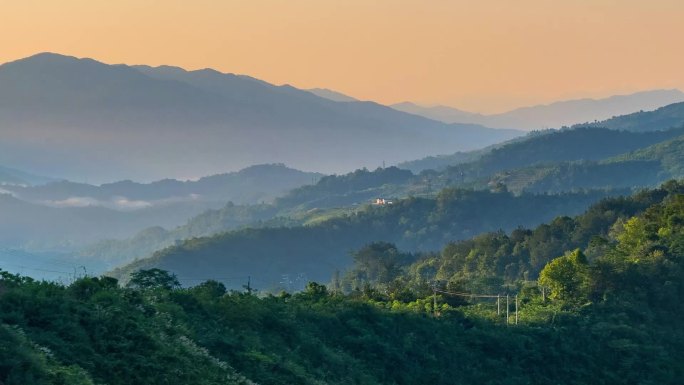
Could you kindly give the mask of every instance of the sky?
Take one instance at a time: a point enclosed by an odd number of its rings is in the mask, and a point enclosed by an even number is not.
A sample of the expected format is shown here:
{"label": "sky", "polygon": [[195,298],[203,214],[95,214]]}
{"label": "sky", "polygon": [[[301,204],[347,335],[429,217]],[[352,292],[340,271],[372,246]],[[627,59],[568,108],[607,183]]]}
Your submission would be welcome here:
{"label": "sky", "polygon": [[516,107],[582,97],[601,97],[651,89],[684,87],[684,51],[680,47],[684,34],[684,0],[258,0],[0,0],[0,63],[47,51],[81,57],[89,57],[108,63],[175,65],[189,69],[214,68],[223,72],[245,74],[276,84],[290,84],[300,88],[327,87],[361,99],[389,104],[408,100],[424,104],[441,104],[476,112],[490,113],[506,111]]}

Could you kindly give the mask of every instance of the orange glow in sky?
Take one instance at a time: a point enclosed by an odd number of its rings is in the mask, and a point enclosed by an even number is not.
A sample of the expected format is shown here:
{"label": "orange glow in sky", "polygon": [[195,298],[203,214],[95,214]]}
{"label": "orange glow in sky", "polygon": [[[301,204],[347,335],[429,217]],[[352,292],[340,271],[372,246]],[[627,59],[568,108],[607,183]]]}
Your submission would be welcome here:
{"label": "orange glow in sky", "polygon": [[277,84],[287,83],[302,88],[325,87],[363,99],[389,103],[409,100],[427,104],[444,104],[477,112],[497,112],[521,106],[577,97],[598,97],[657,88],[684,88],[684,0],[251,0],[115,0],[0,0],[0,63],[46,51],[91,58],[110,63],[175,65],[190,69],[210,67],[223,71],[250,75]]}

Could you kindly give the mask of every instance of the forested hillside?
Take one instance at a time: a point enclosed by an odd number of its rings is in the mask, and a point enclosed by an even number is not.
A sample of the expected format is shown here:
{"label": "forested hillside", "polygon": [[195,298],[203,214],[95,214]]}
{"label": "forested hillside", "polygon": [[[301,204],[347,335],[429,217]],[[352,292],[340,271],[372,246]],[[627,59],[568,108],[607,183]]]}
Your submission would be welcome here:
{"label": "forested hillside", "polygon": [[679,136],[673,139],[658,143],[635,151],[598,161],[583,161],[552,163],[504,171],[481,181],[481,185],[490,184],[504,184],[513,191],[544,192],[553,193],[585,189],[616,189],[654,186],[668,179],[684,177],[684,136]]}
{"label": "forested hillside", "polygon": [[[606,252],[629,218],[640,215],[652,207],[673,202],[681,202],[684,192],[684,183],[669,181],[658,189],[646,190],[627,197],[607,198],[593,205],[582,214],[574,217],[565,215],[557,217],[551,221],[532,228],[521,227],[509,232],[500,231],[483,234],[465,240],[450,242],[438,253],[423,255],[402,254],[393,244],[370,244],[355,254],[356,265],[342,281],[347,291],[369,283],[378,288],[399,291],[409,288],[415,292],[425,289],[426,278],[437,280],[446,289],[457,291],[490,294],[513,290],[523,282],[538,280],[542,268],[553,259],[569,250],[581,249],[592,260]],[[392,261],[391,269],[381,263]]]}
{"label": "forested hillside", "polygon": [[476,161],[469,163],[464,163],[447,169],[441,173],[441,177],[457,181],[471,181],[483,178],[505,170],[513,170],[543,164],[548,164],[571,161],[597,161],[644,148],[651,145],[672,139],[684,134],[684,128],[662,131],[638,133],[597,128],[578,127],[578,128],[538,133],[529,137],[525,140],[519,140],[493,149]]}
{"label": "forested hillside", "polygon": [[675,103],[657,109],[653,111],[641,111],[630,114],[614,117],[610,119],[590,124],[590,126],[639,132],[665,130],[681,126],[684,119],[684,103]]}
{"label": "forested hillside", "polygon": [[[467,168],[481,173],[527,166],[537,163],[544,163],[577,160],[597,160],[642,148],[684,134],[684,117],[680,116],[677,109],[672,107],[671,114],[663,113],[663,118],[667,117],[668,121],[672,122],[670,126],[653,129],[636,114],[613,118],[624,122],[625,127],[609,124],[614,120],[598,123],[584,124],[558,130],[533,131],[525,136],[516,138],[478,150],[430,157],[402,163],[398,166],[418,173],[425,170],[442,170],[449,167],[467,164]],[[506,164],[506,160],[512,160],[512,164]]]}
{"label": "forested hillside", "polygon": [[[407,198],[385,206],[367,206],[362,210],[306,226],[248,228],[208,237],[191,239],[156,253],[153,257],[140,260],[115,272],[116,277],[124,277],[129,273],[141,268],[159,267],[177,273],[182,282],[188,283],[197,278],[226,278],[225,282],[230,288],[240,287],[247,275],[259,280],[262,289],[274,290],[281,287],[282,275],[303,276],[310,280],[328,281],[337,270],[343,270],[352,263],[348,252],[372,241],[390,241],[408,250],[436,250],[449,241],[468,238],[481,233],[501,229],[509,231],[519,226],[533,226],[563,214],[577,214],[607,194],[600,192],[551,195],[538,195],[526,194],[517,196],[505,191],[498,192],[446,189],[433,199],[421,198]],[[305,280],[299,282],[301,288]]]}
{"label": "forested hillside", "polygon": [[[680,321],[684,315],[678,303],[684,291],[684,184],[671,181],[659,189],[604,201],[577,218],[559,218],[532,231],[519,229],[509,235],[500,233],[448,245],[440,255],[407,256],[388,244],[358,251],[350,276],[362,281],[346,295],[335,285],[310,284],[299,294],[256,295],[251,285],[239,292],[228,292],[220,282],[208,281],[191,288],[179,288],[176,277],[162,270],[136,271],[125,288],[111,278],[83,277],[68,285],[35,281],[5,273],[0,274],[0,381],[6,385],[41,384],[104,384],[149,385],[175,383],[200,384],[415,384],[420,383],[443,384],[679,384],[684,371],[681,361],[684,342]],[[535,252],[546,258],[531,265],[528,276],[510,275],[496,267],[529,261]],[[496,299],[476,296],[486,292],[509,296],[510,302],[497,308]],[[476,283],[496,277],[503,286]],[[384,283],[385,272],[391,272],[391,280]]]}

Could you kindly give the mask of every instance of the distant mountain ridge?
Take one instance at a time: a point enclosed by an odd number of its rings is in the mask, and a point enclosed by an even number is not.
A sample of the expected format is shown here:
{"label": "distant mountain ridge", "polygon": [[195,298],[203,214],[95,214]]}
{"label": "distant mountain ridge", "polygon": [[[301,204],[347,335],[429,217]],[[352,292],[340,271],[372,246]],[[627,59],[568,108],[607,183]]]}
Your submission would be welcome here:
{"label": "distant mountain ridge", "polygon": [[185,178],[263,163],[286,163],[296,168],[329,173],[346,171],[362,167],[376,167],[384,161],[393,163],[435,153],[479,148],[519,135],[518,131],[497,130],[470,124],[447,124],[405,113],[371,102],[338,103],[287,85],[277,86],[249,77],[222,73],[210,69],[190,71],[168,66],[161,67],[109,65],[92,60],[46,53],[0,65],[0,134],[4,135],[0,148],[0,162],[21,165],[45,174],[57,174],[69,179],[85,176],[98,181],[129,178],[149,180],[168,175]]}
{"label": "distant mountain ridge", "polygon": [[451,107],[441,106],[427,107],[408,102],[391,105],[390,107],[406,112],[449,123],[467,123],[480,124],[497,128],[514,128],[526,130],[535,130],[591,123],[598,120],[605,120],[620,115],[630,114],[640,111],[649,111],[668,105],[684,101],[684,92],[676,89],[656,90],[639,92],[627,95],[617,95],[600,99],[581,99],[560,101],[544,105],[525,107],[502,113],[489,115],[477,114],[459,110]]}
{"label": "distant mountain ridge", "polygon": [[173,179],[166,179],[148,183],[139,183],[128,180],[103,184],[99,186],[67,181],[54,182],[38,186],[5,186],[5,190],[10,192],[20,199],[36,203],[43,203],[61,206],[75,205],[90,206],[104,206],[112,208],[136,208],[116,205],[118,199],[130,204],[137,202],[146,206],[157,203],[164,204],[185,201],[196,201],[215,202],[214,206],[221,207],[229,201],[239,204],[251,204],[263,202],[269,202],[295,188],[313,183],[324,174],[296,170],[281,164],[269,164],[252,166],[239,171],[214,175],[201,178],[196,181],[181,181]]}

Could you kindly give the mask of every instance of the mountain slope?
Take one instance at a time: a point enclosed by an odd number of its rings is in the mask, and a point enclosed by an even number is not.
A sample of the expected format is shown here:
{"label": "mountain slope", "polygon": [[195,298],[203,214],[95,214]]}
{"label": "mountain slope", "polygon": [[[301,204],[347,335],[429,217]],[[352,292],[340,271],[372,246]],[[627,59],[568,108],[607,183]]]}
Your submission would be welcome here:
{"label": "mountain slope", "polygon": [[555,130],[530,134],[523,140],[519,140],[494,148],[476,161],[447,168],[442,174],[454,180],[476,180],[500,171],[523,168],[543,163],[552,163],[568,161],[596,161],[632,151],[674,138],[684,133],[684,129],[677,129],[665,131],[637,133],[632,132],[611,130],[604,128],[594,128],[578,127],[573,129]]}
{"label": "mountain slope", "polygon": [[449,125],[402,112],[371,102],[338,103],[290,86],[276,86],[248,77],[222,73],[212,70],[186,71],[172,67],[148,67],[104,64],[90,59],[80,59],[52,54],[41,54],[0,66],[0,134],[4,135],[0,148],[0,163],[10,160],[48,174],[58,174],[70,179],[85,175],[97,181],[128,178],[154,179],[162,175],[184,178],[221,172],[260,163],[286,163],[296,168],[327,172],[339,172],[366,166],[375,167],[385,161],[392,163],[435,153],[478,148],[516,136],[518,132],[491,129],[476,125]]}
{"label": "mountain slope", "polygon": [[655,186],[669,179],[678,179],[684,177],[684,135],[620,155],[596,161],[587,161],[551,163],[517,169],[509,170],[497,174],[486,180],[488,184],[504,183],[512,191],[526,191],[538,193],[546,192],[551,193],[583,189],[612,189],[650,187]]}
{"label": "mountain slope", "polygon": [[312,93],[317,96],[338,102],[347,102],[360,101],[357,99],[352,97],[333,90],[322,88],[315,88],[311,89],[306,90]]}
{"label": "mountain slope", "polygon": [[631,153],[611,158],[606,161],[608,163],[616,163],[628,161],[655,161],[659,162],[662,168],[663,172],[667,173],[670,178],[678,178],[684,176],[684,134],[671,140],[666,141],[635,151]]}
{"label": "mountain slope", "polygon": [[657,109],[653,111],[641,111],[626,115],[619,116],[599,122],[592,123],[591,126],[640,132],[662,130],[666,130],[672,128],[684,126],[684,103],[675,103]]}
{"label": "mountain slope", "polygon": [[[676,129],[684,127],[684,103],[675,103],[650,112],[640,112],[616,117],[600,122],[577,124],[571,127],[574,130],[589,128],[609,129],[641,133],[656,132],[652,139],[663,140],[670,134],[665,134],[666,137],[659,138],[657,131],[668,131],[676,133]],[[474,151],[464,152],[458,152],[448,155],[433,156],[411,161],[400,163],[400,167],[410,169],[416,173],[426,169],[442,169],[446,167],[475,161],[493,151],[505,147],[509,149],[518,146],[536,145],[525,137],[519,137],[511,140]],[[598,154],[610,153],[614,147],[613,140],[605,140],[609,134],[603,133],[604,139],[597,138],[598,143],[587,137],[586,146],[574,147],[574,151],[578,151],[586,153],[589,148],[597,152],[593,156],[589,154],[589,158],[583,156],[565,160],[596,159],[602,158]],[[571,149],[560,143],[556,143],[553,151],[539,147],[539,150],[546,153],[558,151],[563,154]],[[629,148],[622,148],[624,152],[630,151],[638,148],[633,146]],[[647,140],[643,147],[655,143],[653,140]],[[597,143],[606,148],[597,148]],[[613,134],[616,135],[629,136],[629,134]],[[561,159],[550,159],[546,161],[556,161]],[[567,128],[560,131],[567,132]],[[535,132],[531,137],[535,138]],[[613,151],[613,155],[618,154]]]}

